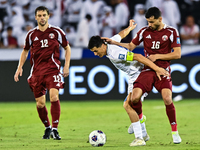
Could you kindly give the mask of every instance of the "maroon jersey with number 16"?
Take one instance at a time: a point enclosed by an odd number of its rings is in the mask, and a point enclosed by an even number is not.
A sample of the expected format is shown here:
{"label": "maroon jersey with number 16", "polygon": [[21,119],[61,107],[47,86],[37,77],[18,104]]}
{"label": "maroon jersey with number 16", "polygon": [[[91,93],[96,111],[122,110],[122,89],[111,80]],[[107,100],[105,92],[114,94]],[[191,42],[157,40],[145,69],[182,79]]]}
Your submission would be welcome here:
{"label": "maroon jersey with number 16", "polygon": [[67,40],[64,32],[60,28],[55,26],[49,25],[49,27],[44,31],[40,31],[38,27],[38,26],[35,28],[29,31],[26,36],[24,49],[27,50],[31,49],[30,50],[31,58],[30,56],[31,67],[32,65],[31,71],[31,75],[29,76],[35,75],[33,76],[47,75],[45,74],[58,73],[60,70],[60,64],[59,57],[60,53],[59,50],[59,46],[66,47],[68,44],[68,40]]}
{"label": "maroon jersey with number 16", "polygon": [[[171,53],[173,47],[180,47],[180,40],[178,31],[174,28],[165,24],[164,28],[159,31],[150,29],[149,27],[144,27],[138,31],[138,32],[134,38],[132,39],[132,43],[136,45],[139,45],[143,40],[144,48],[144,52],[146,57],[147,57],[152,54],[164,54]],[[169,67],[170,65],[170,61],[166,60],[156,60],[154,63],[160,67],[165,68]],[[145,67],[144,69],[150,68],[146,66]]]}

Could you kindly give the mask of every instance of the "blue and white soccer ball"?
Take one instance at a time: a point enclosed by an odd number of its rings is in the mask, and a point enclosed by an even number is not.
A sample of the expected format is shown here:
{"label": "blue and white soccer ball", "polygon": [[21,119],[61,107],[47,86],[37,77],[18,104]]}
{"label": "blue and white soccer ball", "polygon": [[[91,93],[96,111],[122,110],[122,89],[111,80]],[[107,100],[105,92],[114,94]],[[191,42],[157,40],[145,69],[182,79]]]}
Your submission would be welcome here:
{"label": "blue and white soccer ball", "polygon": [[89,143],[93,146],[97,147],[102,146],[106,143],[106,137],[105,133],[100,130],[96,130],[92,131],[89,135]]}

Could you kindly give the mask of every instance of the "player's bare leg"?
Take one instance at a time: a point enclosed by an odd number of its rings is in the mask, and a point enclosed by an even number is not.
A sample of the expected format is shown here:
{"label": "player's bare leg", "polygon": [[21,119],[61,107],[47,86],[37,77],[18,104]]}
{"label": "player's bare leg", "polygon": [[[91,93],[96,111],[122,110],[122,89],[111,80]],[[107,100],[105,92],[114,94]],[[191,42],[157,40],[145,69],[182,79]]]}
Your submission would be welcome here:
{"label": "player's bare leg", "polygon": [[46,101],[46,98],[44,94],[43,96],[36,98],[35,97],[37,108],[38,114],[41,120],[46,128],[45,132],[43,136],[43,139],[48,139],[50,138],[51,128],[51,127],[48,116],[48,112],[45,105]]}
{"label": "player's bare leg", "polygon": [[173,142],[176,144],[182,143],[180,142],[182,141],[178,133],[177,126],[176,117],[176,113],[174,105],[172,99],[172,93],[170,89],[166,88],[164,88],[163,90],[162,88],[161,94],[165,104],[166,108],[166,113],[168,117],[171,127],[172,131],[172,134]]}
{"label": "player's bare leg", "polygon": [[[142,91],[140,94],[137,87],[136,89],[133,89],[132,94],[131,94],[127,97],[127,101],[125,101],[124,106],[124,107],[127,112],[132,123],[133,130],[135,135],[135,139],[131,144],[130,142],[130,146],[141,146],[146,145],[145,141],[143,139],[142,135],[142,131],[140,123],[139,117],[137,113],[131,106],[131,105],[133,102],[137,102],[138,100],[136,99],[140,99],[141,95],[142,97]],[[133,92],[138,92],[138,95],[134,95]]]}
{"label": "player's bare leg", "polygon": [[51,136],[56,140],[61,140],[61,138],[58,133],[57,129],[59,121],[60,115],[60,104],[59,97],[59,93],[58,89],[53,88],[52,87],[49,91],[51,105],[51,109],[52,123],[52,131]]}

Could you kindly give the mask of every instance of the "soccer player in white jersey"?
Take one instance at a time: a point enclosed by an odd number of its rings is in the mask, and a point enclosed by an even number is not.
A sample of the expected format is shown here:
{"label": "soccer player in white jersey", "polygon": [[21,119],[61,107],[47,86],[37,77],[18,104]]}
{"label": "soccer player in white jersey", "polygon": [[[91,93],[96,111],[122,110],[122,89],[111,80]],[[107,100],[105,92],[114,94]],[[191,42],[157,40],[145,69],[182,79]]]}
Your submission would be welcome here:
{"label": "soccer player in white jersey", "polygon": [[[148,23],[148,26],[141,28],[137,33],[130,43],[120,43],[119,41],[115,41],[107,38],[102,38],[109,43],[125,47],[131,51],[135,49],[137,45],[139,45],[142,41],[144,44],[144,52],[146,57],[153,62],[158,66],[164,68],[170,72],[171,72],[170,65],[170,60],[179,59],[181,58],[181,47],[179,35],[178,30],[173,27],[166,25],[162,21],[161,11],[156,7],[152,7],[147,10],[145,16]],[[176,115],[176,111],[172,99],[172,82],[171,75],[167,77],[162,76],[162,80],[158,80],[154,71],[149,66],[145,66],[140,74],[134,83],[134,86],[131,97],[131,102],[137,104],[140,100],[141,96],[146,92],[148,93],[152,90],[153,86],[161,93],[165,106],[168,119],[171,127],[173,142],[178,145],[182,140],[179,135],[177,127]],[[133,126],[137,126],[137,122],[139,122],[138,116],[132,109],[131,111],[133,122]],[[131,145],[137,144],[137,140],[133,141]],[[134,132],[136,135],[135,129]]]}
{"label": "soccer player in white jersey", "polygon": [[[141,107],[138,110],[137,106],[135,107],[133,103],[130,102],[130,98],[133,86],[132,85],[135,80],[136,80],[142,69],[144,64],[150,67],[154,70],[155,70],[157,75],[160,80],[161,77],[159,76],[164,75],[168,76],[168,72],[162,68],[161,68],[157,66],[152,62],[151,61],[140,54],[136,54],[130,51],[123,47],[118,46],[105,43],[103,39],[102,40],[100,36],[95,36],[91,37],[89,42],[88,47],[94,54],[100,56],[98,57],[102,57],[106,55],[114,65],[117,68],[125,72],[129,75],[129,82],[128,93],[129,93],[125,101],[124,102],[124,107],[128,114],[131,121],[132,115],[128,113],[130,109],[136,109],[136,111],[141,117],[141,121],[144,120],[143,117]],[[134,24],[134,20],[130,20],[129,23],[129,27],[128,27],[120,32],[116,35],[110,38],[119,42],[125,37],[126,37],[128,33],[136,27],[136,24]],[[143,131],[142,140],[143,140],[143,144],[145,144],[145,141],[149,141],[149,137],[146,131],[145,125],[144,122],[141,122],[141,126],[139,126],[138,130]]]}
{"label": "soccer player in white jersey", "polygon": [[[17,83],[19,80],[18,76],[22,76],[23,70],[22,68],[25,62],[30,48],[30,54],[31,56],[30,61],[32,66],[30,75],[28,79],[28,82],[31,89],[33,91],[36,102],[36,105],[39,117],[46,129],[42,139],[49,139],[50,135],[56,140],[62,140],[58,133],[57,129],[59,122],[60,116],[60,112],[59,89],[63,87],[64,83],[61,81],[60,64],[59,57],[60,53],[59,50],[60,44],[65,50],[65,64],[63,70],[62,76],[66,78],[69,74],[69,68],[71,52],[71,49],[65,34],[59,27],[53,26],[48,23],[49,15],[49,9],[43,6],[39,6],[35,11],[35,19],[37,20],[38,26],[28,32],[26,36],[24,48],[22,52],[16,72],[14,76],[14,79]],[[52,120],[52,124],[50,123],[46,106],[46,92],[48,88],[51,105],[51,109],[50,109]]]}

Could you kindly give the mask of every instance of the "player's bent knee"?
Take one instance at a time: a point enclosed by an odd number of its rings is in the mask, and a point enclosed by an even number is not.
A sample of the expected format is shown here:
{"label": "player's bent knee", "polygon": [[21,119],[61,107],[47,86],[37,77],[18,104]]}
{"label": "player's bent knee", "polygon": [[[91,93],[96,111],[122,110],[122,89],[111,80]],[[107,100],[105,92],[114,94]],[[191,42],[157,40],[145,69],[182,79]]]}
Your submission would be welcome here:
{"label": "player's bent knee", "polygon": [[128,105],[129,105],[127,101],[126,100],[123,104],[124,109],[128,109]]}
{"label": "player's bent knee", "polygon": [[172,99],[171,96],[165,95],[167,96],[163,96],[164,103],[167,105],[170,105],[172,103]]}
{"label": "player's bent knee", "polygon": [[136,103],[141,99],[138,97],[131,97],[130,102],[131,103]]}
{"label": "player's bent knee", "polygon": [[57,101],[59,99],[57,95],[51,95],[50,97],[50,101],[53,102]]}
{"label": "player's bent knee", "polygon": [[40,101],[36,101],[36,104],[38,108],[43,108],[45,105],[46,104]]}

